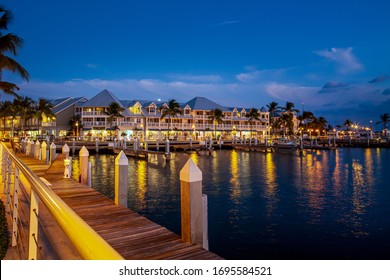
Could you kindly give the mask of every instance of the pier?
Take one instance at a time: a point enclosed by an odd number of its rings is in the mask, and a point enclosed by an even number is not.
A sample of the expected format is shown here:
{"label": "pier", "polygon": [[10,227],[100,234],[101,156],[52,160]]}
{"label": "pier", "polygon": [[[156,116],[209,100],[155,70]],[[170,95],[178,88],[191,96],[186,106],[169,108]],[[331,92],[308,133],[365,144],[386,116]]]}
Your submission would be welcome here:
{"label": "pier", "polygon": [[[16,212],[9,199],[16,199],[12,189],[18,187],[25,190],[19,192],[19,208],[28,210],[33,202],[33,181],[46,186],[43,196],[50,195],[55,202],[59,198],[59,203],[55,203],[54,208],[64,203],[64,209],[70,208],[70,210],[60,210],[65,212],[69,211],[76,222],[83,225],[84,232],[73,227],[73,218],[67,223],[61,225],[61,220],[53,219],[49,213],[56,212],[51,210],[50,202],[47,210],[39,206],[40,229],[33,238],[45,236],[43,240],[37,245],[40,259],[75,259],[90,258],[113,259],[117,258],[130,259],[169,259],[214,260],[222,258],[197,244],[186,242],[178,235],[121,205],[116,205],[113,200],[72,178],[64,178],[64,163],[65,155],[59,155],[51,165],[47,165],[37,158],[21,153],[11,156],[7,156],[6,147],[2,143],[2,181],[4,185],[4,189],[9,191],[6,196],[2,196],[9,214]],[[29,259],[31,242],[26,237],[30,235],[26,226],[34,215],[34,211],[29,214],[19,215],[21,227],[16,241],[12,235],[13,244],[8,255],[13,259]],[[16,160],[20,160],[22,169],[25,165],[27,170],[31,170],[33,174],[12,178],[11,174],[7,173]],[[82,240],[87,239],[86,243],[90,242],[90,238],[85,237],[84,231],[98,241],[86,252],[79,248],[89,244],[77,244]],[[95,253],[100,249],[107,250],[108,254],[100,256]],[[14,228],[11,223],[8,228]],[[13,175],[20,172],[15,170]],[[68,219],[62,217],[62,221]],[[15,227],[11,232],[15,233]],[[34,241],[38,244],[38,238]],[[12,157],[13,162],[9,163]],[[41,200],[40,204],[46,200]]]}

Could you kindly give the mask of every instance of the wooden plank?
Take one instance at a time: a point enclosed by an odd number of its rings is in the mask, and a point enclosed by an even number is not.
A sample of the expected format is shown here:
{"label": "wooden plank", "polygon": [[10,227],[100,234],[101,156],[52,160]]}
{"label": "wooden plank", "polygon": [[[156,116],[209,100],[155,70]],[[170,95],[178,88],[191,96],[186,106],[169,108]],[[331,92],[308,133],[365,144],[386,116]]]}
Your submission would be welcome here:
{"label": "wooden plank", "polygon": [[[52,184],[52,190],[58,195],[83,219],[116,250],[126,259],[221,259],[220,257],[210,252],[195,244],[185,244],[178,235],[138,214],[124,207],[115,205],[111,199],[99,193],[95,190],[87,186],[80,183],[74,179],[63,179],[63,163],[60,156],[50,167],[50,171],[43,176],[46,179]],[[20,155],[21,160],[34,169],[34,172],[45,173],[49,168],[37,160],[24,155]]]}

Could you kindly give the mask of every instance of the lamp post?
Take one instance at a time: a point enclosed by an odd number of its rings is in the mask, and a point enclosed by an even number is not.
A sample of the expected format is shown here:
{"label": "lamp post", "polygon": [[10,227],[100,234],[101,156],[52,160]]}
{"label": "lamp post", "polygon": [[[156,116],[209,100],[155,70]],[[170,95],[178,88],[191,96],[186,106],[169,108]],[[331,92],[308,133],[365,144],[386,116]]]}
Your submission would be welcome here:
{"label": "lamp post", "polygon": [[76,125],[76,137],[78,140],[78,127],[79,125],[78,120],[75,125]]}

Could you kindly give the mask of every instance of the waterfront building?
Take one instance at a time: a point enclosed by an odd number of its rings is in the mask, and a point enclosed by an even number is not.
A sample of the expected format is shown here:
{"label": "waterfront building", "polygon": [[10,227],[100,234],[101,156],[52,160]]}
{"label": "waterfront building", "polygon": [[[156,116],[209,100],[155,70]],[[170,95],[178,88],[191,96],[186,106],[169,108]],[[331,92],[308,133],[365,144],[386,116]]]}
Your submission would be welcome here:
{"label": "waterfront building", "polygon": [[16,111],[16,115],[12,116],[11,115],[1,118],[0,125],[3,129],[3,137],[19,136],[23,136],[23,129],[25,136],[37,137],[40,131],[41,136],[66,136],[69,132],[69,121],[74,116],[76,104],[86,102],[87,98],[81,97],[74,98],[72,97],[65,97],[67,98],[53,99],[48,101],[53,105],[51,116],[46,116],[44,113],[40,122],[35,115],[32,115],[25,120],[25,124],[22,124],[21,116]]}
{"label": "waterfront building", "polygon": [[[195,139],[204,139],[205,137],[222,138],[231,138],[232,136],[243,137],[250,137],[251,131],[253,136],[262,138],[269,133],[269,113],[263,108],[258,110],[260,118],[256,120],[249,121],[246,115],[250,108],[226,107],[218,104],[204,97],[196,97],[184,103],[180,103],[181,114],[170,118],[161,118],[161,111],[168,106],[166,102],[159,102],[144,100],[119,100],[111,91],[104,90],[84,103],[79,103],[76,107],[75,114],[80,115],[83,129],[81,136],[96,137],[103,139],[111,135],[110,131],[115,130],[115,135],[118,139],[124,137],[130,138],[137,137],[142,139],[146,138],[150,140],[161,140],[167,137],[178,140]],[[113,121],[114,125],[110,125],[108,121],[108,116],[105,112],[111,102],[116,102],[123,108],[122,117],[116,117]],[[223,112],[222,123],[215,124],[211,118],[211,111],[217,108]]]}

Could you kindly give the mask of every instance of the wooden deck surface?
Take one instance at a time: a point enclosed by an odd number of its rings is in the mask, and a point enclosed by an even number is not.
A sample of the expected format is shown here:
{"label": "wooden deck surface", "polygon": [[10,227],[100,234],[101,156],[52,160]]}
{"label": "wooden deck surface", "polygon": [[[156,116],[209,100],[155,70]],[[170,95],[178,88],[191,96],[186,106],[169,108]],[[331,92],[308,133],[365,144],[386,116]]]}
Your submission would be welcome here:
{"label": "wooden deck surface", "polygon": [[74,179],[63,179],[64,166],[60,156],[49,168],[40,161],[31,157],[20,153],[16,155],[37,175],[44,178],[52,184],[53,191],[58,195],[85,221],[115,249],[126,259],[134,259],[138,260],[153,259],[165,259],[214,260],[223,258],[195,244],[185,244],[178,235],[138,214],[124,207],[115,205],[112,199],[109,198],[89,187],[80,183]]}

